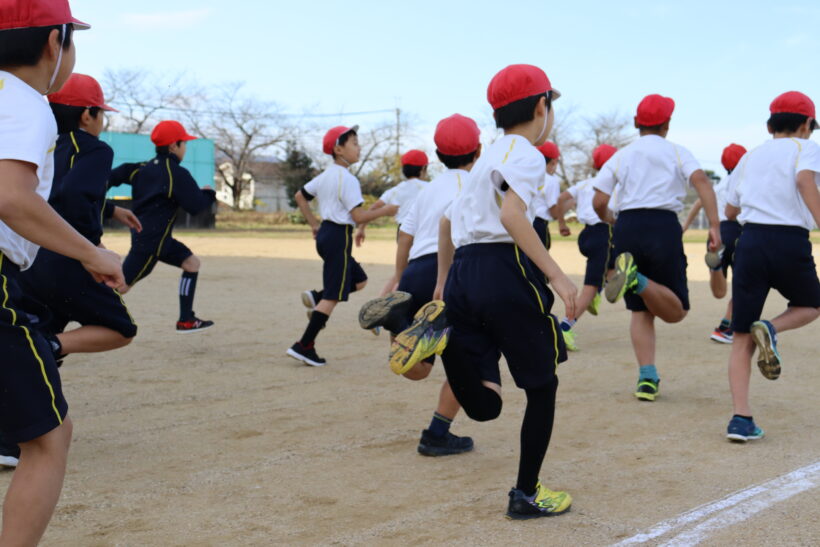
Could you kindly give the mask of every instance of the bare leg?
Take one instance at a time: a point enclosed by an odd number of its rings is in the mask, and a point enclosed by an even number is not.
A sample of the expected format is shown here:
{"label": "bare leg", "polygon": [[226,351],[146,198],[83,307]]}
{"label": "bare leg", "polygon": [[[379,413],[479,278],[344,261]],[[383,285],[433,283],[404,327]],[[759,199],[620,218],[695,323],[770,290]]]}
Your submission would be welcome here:
{"label": "bare leg", "polygon": [[196,273],[200,270],[201,262],[199,258],[195,255],[191,255],[183,261],[180,267],[185,271],[191,273]]}
{"label": "bare leg", "polygon": [[727,293],[727,280],[722,270],[715,271],[711,269],[710,274],[710,286],[713,296],[718,299],[722,299]]}
{"label": "bare leg", "polygon": [[120,348],[129,344],[133,338],[127,338],[115,330],[100,326],[94,325],[87,325],[73,330],[57,334],[56,336],[60,342],[64,354],[102,352]]}
{"label": "bare leg", "polygon": [[584,285],[576,300],[576,315],[574,319],[579,319],[587,309],[587,308],[595,296],[598,292],[598,288],[590,285]]}
{"label": "bare leg", "polygon": [[755,347],[754,341],[749,333],[736,333],[734,335],[728,370],[730,388],[732,396],[734,413],[747,417],[752,415],[749,403],[749,386],[751,371],[751,362]]}
{"label": "bare leg", "polygon": [[655,341],[654,314],[644,311],[632,312],[630,330],[633,347],[639,366],[655,364]]}
{"label": "bare leg", "polygon": [[451,420],[454,419],[461,407],[451,389],[448,381],[445,380],[442,386],[440,393],[438,405],[436,412],[441,415]]}
{"label": "bare leg", "polygon": [[28,442],[20,444],[21,457],[8,489],[3,506],[3,522],[0,543],[3,547],[9,546],[36,545],[41,538],[51,518],[60,495],[64,479],[68,452],[72,433],[72,424],[67,416],[63,424],[42,436]]}
{"label": "bare leg", "polygon": [[331,300],[323,299],[316,305],[315,310],[320,312],[326,315],[330,316],[338,303],[339,302],[335,300]]}
{"label": "bare leg", "polygon": [[355,285],[355,291],[352,292],[355,292],[360,291],[364,289],[367,284],[367,280],[365,280]]}
{"label": "bare leg", "polygon": [[640,295],[651,314],[668,323],[676,323],[681,321],[686,317],[687,313],[677,295],[672,290],[665,286],[657,283],[648,279],[648,285]]}
{"label": "bare leg", "polygon": [[727,319],[731,320],[733,316],[733,299],[729,299],[729,301],[727,305],[726,313],[724,317]]}
{"label": "bare leg", "polygon": [[772,323],[777,333],[802,327],[814,321],[820,314],[820,309],[807,307],[789,307],[785,312],[771,320]]}

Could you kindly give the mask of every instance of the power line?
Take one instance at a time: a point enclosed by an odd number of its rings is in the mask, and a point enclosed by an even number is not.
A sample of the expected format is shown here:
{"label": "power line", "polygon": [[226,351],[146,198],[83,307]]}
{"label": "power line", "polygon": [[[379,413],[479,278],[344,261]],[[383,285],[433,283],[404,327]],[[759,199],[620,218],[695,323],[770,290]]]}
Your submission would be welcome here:
{"label": "power line", "polygon": [[[231,111],[221,110],[201,109],[154,105],[140,104],[115,100],[110,102],[113,106],[144,110],[177,112],[186,113],[192,112],[196,113],[216,115],[228,115],[232,113]],[[315,118],[325,118],[349,116],[360,116],[389,113],[393,113],[397,110],[392,108],[364,111],[328,113],[306,113],[302,114],[290,113],[280,113],[272,115],[258,116],[262,118],[290,117]]]}

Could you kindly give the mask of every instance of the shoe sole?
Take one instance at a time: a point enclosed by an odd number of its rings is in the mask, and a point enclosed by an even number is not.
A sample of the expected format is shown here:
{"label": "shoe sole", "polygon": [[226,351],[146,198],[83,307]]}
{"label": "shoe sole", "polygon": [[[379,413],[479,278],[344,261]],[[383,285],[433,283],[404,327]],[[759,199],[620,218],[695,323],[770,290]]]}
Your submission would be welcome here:
{"label": "shoe sole", "polygon": [[713,333],[710,337],[711,340],[722,344],[732,344],[733,340],[724,338],[714,334]]}
{"label": "shoe sole", "polygon": [[431,457],[437,457],[460,454],[472,451],[475,447],[471,446],[468,448],[458,449],[438,447],[428,447],[419,443],[417,449],[418,453],[424,456]]}
{"label": "shoe sole", "polygon": [[376,298],[365,303],[360,310],[358,319],[361,327],[366,330],[370,330],[381,325],[381,324],[396,306],[409,303],[412,298],[410,293],[397,291],[389,294],[383,297]]}
{"label": "shoe sole", "polygon": [[0,467],[9,468],[16,468],[19,462],[19,459],[12,456],[0,456]]}
{"label": "shoe sole", "polygon": [[301,300],[303,305],[310,310],[312,310],[316,307],[316,303],[314,300],[312,293],[308,290],[309,291],[304,291],[301,295]]}
{"label": "shoe sole", "polygon": [[605,297],[611,303],[616,303],[626,292],[625,287],[627,280],[629,270],[634,263],[634,259],[630,252],[620,254],[616,259],[616,266],[615,273],[612,278],[608,281],[605,287]]}
{"label": "shoe sole", "polygon": [[555,512],[547,512],[534,514],[530,514],[506,513],[505,518],[512,520],[528,520],[547,517],[558,516],[569,512],[572,506],[571,507],[571,503],[567,508],[561,511]]}
{"label": "shoe sole", "polygon": [[706,265],[711,269],[709,270],[718,271],[722,266],[722,258],[718,252],[707,252],[705,256],[705,261]]}
{"label": "shoe sole", "polygon": [[305,357],[291,349],[288,349],[286,352],[287,355],[307,365],[314,367],[321,367],[326,365],[326,363],[321,363],[313,361]]}
{"label": "shoe sole", "polygon": [[640,392],[635,392],[634,394],[637,399],[644,401],[652,402],[656,400],[657,394],[653,394]]}
{"label": "shoe sole", "polygon": [[758,366],[763,376],[771,380],[775,380],[779,378],[781,371],[781,362],[774,346],[767,327],[761,323],[754,323],[751,327],[751,333],[754,341],[759,351],[759,355]]}
{"label": "shoe sole", "polygon": [[736,442],[745,443],[752,440],[758,440],[763,438],[763,435],[759,436],[745,436],[738,434],[733,434],[729,433],[731,434],[727,434],[727,439],[731,441]]}
{"label": "shoe sole", "polygon": [[400,375],[405,373],[419,362],[434,354],[440,354],[446,347],[449,336],[449,327],[438,333],[439,341],[423,349],[419,343],[430,330],[430,324],[444,312],[445,306],[443,301],[434,301],[424,305],[415,315],[413,322],[410,327],[399,333],[391,344],[390,367],[393,372]]}
{"label": "shoe sole", "polygon": [[213,327],[215,325],[209,325],[207,326],[206,326],[194,329],[178,330],[175,332],[178,334],[189,334],[201,332],[209,329]]}

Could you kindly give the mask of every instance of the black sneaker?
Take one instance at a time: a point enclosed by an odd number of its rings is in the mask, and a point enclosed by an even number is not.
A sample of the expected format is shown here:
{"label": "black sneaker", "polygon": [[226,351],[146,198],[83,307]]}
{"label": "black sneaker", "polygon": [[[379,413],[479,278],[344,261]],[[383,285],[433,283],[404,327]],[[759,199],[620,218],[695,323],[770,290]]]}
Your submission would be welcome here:
{"label": "black sneaker", "polygon": [[407,317],[409,308],[412,304],[412,294],[401,291],[395,291],[381,297],[366,302],[359,311],[359,323],[362,328],[368,330],[382,326],[393,332],[401,332],[408,324]]}
{"label": "black sneaker", "polygon": [[287,350],[286,354],[297,360],[311,366],[317,367],[324,366],[327,361],[323,358],[319,357],[315,350],[315,346],[312,344],[308,347],[303,346],[298,340],[292,347]]}
{"label": "black sneaker", "polygon": [[562,491],[551,491],[538,482],[535,495],[531,497],[527,496],[523,491],[513,488],[509,493],[510,498],[506,517],[515,520],[522,520],[559,515],[571,510],[572,498],[569,493]]}
{"label": "black sneaker", "polygon": [[461,437],[454,435],[448,431],[444,437],[435,437],[426,428],[422,433],[417,450],[421,454],[427,456],[442,456],[458,454],[473,450],[474,444],[472,438],[467,436]]}
{"label": "black sneaker", "polygon": [[20,453],[20,449],[18,445],[9,441],[0,434],[0,467],[16,468],[19,462]]}
{"label": "black sneaker", "polygon": [[61,344],[56,336],[52,334],[43,334],[49,344],[57,367],[61,367],[64,359],[68,354],[63,354]]}
{"label": "black sneaker", "polygon": [[199,332],[208,329],[214,325],[214,321],[202,320],[193,316],[190,320],[184,321],[178,321],[176,325],[176,331],[180,334]]}
{"label": "black sneaker", "polygon": [[643,378],[638,380],[636,391],[633,395],[640,400],[651,402],[655,400],[659,392],[659,386],[660,380],[655,381],[647,378]]}

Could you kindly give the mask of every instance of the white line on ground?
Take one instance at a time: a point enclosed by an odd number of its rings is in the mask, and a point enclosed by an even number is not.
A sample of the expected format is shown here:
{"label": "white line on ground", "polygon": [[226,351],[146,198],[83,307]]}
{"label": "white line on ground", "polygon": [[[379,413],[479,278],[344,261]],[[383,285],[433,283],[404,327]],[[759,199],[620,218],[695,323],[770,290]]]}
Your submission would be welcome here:
{"label": "white line on ground", "polygon": [[820,486],[820,460],[759,485],[736,492],[720,500],[698,507],[671,519],[664,520],[647,530],[613,545],[619,547],[643,543],[675,531],[679,531],[689,525],[716,513],[720,514],[705,521],[686,532],[681,533],[675,537],[666,545],[683,546],[697,545],[712,530],[733,525],[778,502],[810,489]]}

